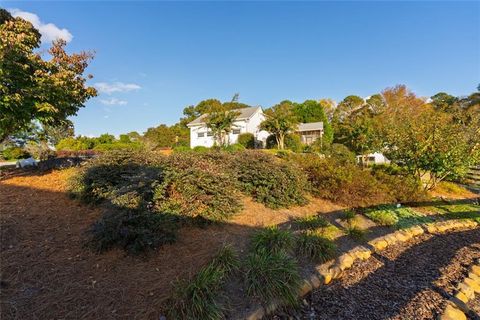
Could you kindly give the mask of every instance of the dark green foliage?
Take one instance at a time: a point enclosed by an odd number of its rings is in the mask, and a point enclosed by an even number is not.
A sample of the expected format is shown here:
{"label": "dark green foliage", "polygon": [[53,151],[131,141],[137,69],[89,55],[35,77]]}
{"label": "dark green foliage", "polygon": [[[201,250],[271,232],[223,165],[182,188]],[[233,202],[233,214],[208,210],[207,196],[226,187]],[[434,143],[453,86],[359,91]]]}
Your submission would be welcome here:
{"label": "dark green foliage", "polygon": [[166,159],[163,165],[165,172],[163,181],[158,183],[155,188],[153,201],[155,206],[155,210],[162,212],[167,212],[193,218],[197,217],[201,217],[208,220],[217,221],[224,220],[240,210],[242,206],[239,200],[239,194],[237,190],[235,180],[227,170],[222,170],[220,159],[228,159],[228,155],[223,153],[210,153],[203,155],[197,155],[193,156],[189,153],[178,153],[172,155]]}
{"label": "dark green foliage", "polygon": [[309,216],[296,219],[294,222],[298,229],[303,230],[314,230],[327,227],[329,223],[324,217],[317,215],[312,215],[314,216]]}
{"label": "dark green foliage", "polygon": [[234,152],[241,151],[245,150],[245,148],[242,144],[236,143],[238,144],[233,144],[223,147],[223,150],[229,152]]}
{"label": "dark green foliage", "polygon": [[273,226],[264,229],[258,232],[253,236],[252,241],[252,248],[256,251],[266,250],[272,252],[287,251],[292,248],[294,241],[293,235],[290,231],[284,230],[280,230],[277,226]]}
{"label": "dark green foliage", "polygon": [[302,152],[303,148],[303,144],[302,144],[300,136],[297,134],[287,134],[285,137],[285,148],[294,152]]}
{"label": "dark green foliage", "polygon": [[248,151],[235,158],[233,164],[238,180],[243,191],[251,195],[257,201],[262,203],[271,208],[275,208],[288,207],[292,205],[301,205],[307,203],[304,193],[307,186],[307,182],[305,174],[295,164],[280,160],[271,155],[261,152]]}
{"label": "dark green foliage", "polygon": [[222,295],[221,289],[230,273],[238,268],[238,259],[232,249],[224,246],[210,264],[200,271],[194,278],[187,281],[177,282],[174,294],[169,301],[168,315],[169,319],[210,319],[215,320],[224,318],[224,308],[219,301]]}
{"label": "dark green foliage", "polygon": [[297,243],[296,250],[298,254],[309,258],[317,262],[324,262],[331,259],[335,256],[336,248],[335,244],[330,240],[324,237],[320,233],[313,231],[307,231],[299,234],[297,239]]}
{"label": "dark green foliage", "polygon": [[2,158],[6,160],[15,160],[22,159],[30,157],[29,153],[23,149],[19,147],[8,147],[2,151]]}
{"label": "dark green foliage", "polygon": [[261,250],[250,253],[245,264],[245,282],[247,293],[250,297],[258,297],[263,303],[267,303],[276,298],[286,304],[295,305],[298,301],[297,296],[301,281],[296,261],[291,257],[282,251],[276,252],[270,252],[266,250]]}
{"label": "dark green foliage", "polygon": [[243,133],[238,136],[238,143],[244,146],[245,148],[250,149],[254,149],[255,147],[255,138],[253,134],[251,133]]}
{"label": "dark green foliage", "polygon": [[104,214],[99,221],[94,224],[91,230],[91,238],[88,245],[99,252],[107,250],[115,246],[119,246],[127,251],[135,254],[146,250],[155,248],[164,244],[173,243],[176,238],[177,225],[173,217],[168,215],[126,210],[116,210]]}
{"label": "dark green foliage", "polygon": [[345,210],[342,214],[342,220],[344,220],[350,222],[354,220],[355,218],[355,212],[351,210]]}

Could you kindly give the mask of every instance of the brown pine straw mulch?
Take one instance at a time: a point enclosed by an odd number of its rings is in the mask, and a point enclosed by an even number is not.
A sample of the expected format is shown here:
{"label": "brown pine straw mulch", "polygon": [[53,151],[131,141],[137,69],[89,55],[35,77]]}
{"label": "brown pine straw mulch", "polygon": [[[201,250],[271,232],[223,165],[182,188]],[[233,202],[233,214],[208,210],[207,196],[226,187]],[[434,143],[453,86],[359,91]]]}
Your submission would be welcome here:
{"label": "brown pine straw mulch", "polygon": [[[468,274],[469,267],[475,259],[480,258],[480,229],[477,229],[435,236],[429,235],[424,235],[409,242],[389,247],[383,252],[375,254],[367,261],[358,263],[344,273],[341,279],[329,286],[316,290],[307,297],[301,310],[293,313],[297,317],[303,319],[422,319],[436,319],[443,311],[450,296],[456,293],[456,287]],[[279,313],[274,319],[285,319],[285,313]]]}
{"label": "brown pine straw mulch", "polygon": [[85,248],[86,232],[90,226],[101,214],[100,209],[82,204],[69,198],[66,192],[65,179],[73,170],[65,170],[44,174],[30,173],[25,175],[7,178],[0,182],[0,282],[0,319],[158,319],[163,313],[163,304],[173,288],[173,281],[178,278],[188,278],[205,265],[224,243],[232,243],[237,248],[245,247],[250,233],[259,227],[285,222],[293,216],[304,216],[318,211],[330,212],[341,208],[322,200],[313,200],[308,206],[274,211],[245,198],[245,209],[228,223],[204,228],[190,228],[181,230],[178,241],[172,245],[165,246],[147,256],[128,256],[121,250],[116,249],[102,254],[97,254]]}

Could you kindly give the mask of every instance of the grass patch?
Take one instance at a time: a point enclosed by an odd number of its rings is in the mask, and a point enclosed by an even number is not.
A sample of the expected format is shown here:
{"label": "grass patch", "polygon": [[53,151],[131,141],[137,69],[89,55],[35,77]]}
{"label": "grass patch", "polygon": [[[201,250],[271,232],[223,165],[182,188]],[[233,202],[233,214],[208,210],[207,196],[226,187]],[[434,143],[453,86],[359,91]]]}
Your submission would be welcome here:
{"label": "grass patch", "polygon": [[318,215],[311,215],[313,216],[308,216],[295,219],[294,223],[297,228],[301,230],[315,230],[321,228],[325,228],[329,226],[329,222],[323,217]]}
{"label": "grass patch", "polygon": [[276,253],[282,251],[287,251],[292,248],[294,241],[293,234],[289,231],[284,230],[280,230],[277,226],[272,226],[257,232],[253,237],[251,243],[254,251],[258,252],[264,249]]}
{"label": "grass patch", "polygon": [[230,273],[238,267],[238,260],[233,250],[229,247],[223,247],[220,251],[212,261],[212,262],[199,272],[194,278],[187,281],[178,282],[174,293],[169,301],[168,316],[169,319],[220,319],[224,318],[225,309],[219,301],[221,295],[221,288]]}
{"label": "grass patch", "polygon": [[250,253],[245,264],[245,284],[248,296],[259,298],[264,303],[268,303],[274,299],[278,299],[284,303],[290,305],[296,305],[298,302],[297,294],[301,283],[301,279],[295,259],[287,255],[284,251],[272,252],[264,249]]}
{"label": "grass patch", "polygon": [[298,254],[309,258],[318,262],[324,262],[334,257],[335,256],[336,248],[335,244],[329,239],[323,236],[318,232],[310,231],[299,234],[297,241],[296,250]]}

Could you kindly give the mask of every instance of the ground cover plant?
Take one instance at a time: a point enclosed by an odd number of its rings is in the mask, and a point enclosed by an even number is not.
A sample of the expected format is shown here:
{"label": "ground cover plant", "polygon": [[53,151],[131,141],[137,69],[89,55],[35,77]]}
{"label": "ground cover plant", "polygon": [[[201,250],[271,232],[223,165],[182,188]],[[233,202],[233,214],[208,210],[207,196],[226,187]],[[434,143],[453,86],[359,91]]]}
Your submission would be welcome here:
{"label": "ground cover plant", "polygon": [[297,228],[301,230],[315,230],[321,228],[325,228],[329,226],[329,222],[323,217],[319,215],[313,215],[309,216],[298,218],[294,220],[294,223]]}
{"label": "ground cover plant", "polygon": [[406,228],[423,223],[432,222],[434,218],[426,216],[416,211],[411,208],[394,205],[383,205],[364,210],[364,214],[369,218],[380,225],[387,226],[393,226],[400,229]]}
{"label": "ground cover plant", "polygon": [[273,227],[268,227],[256,233],[253,237],[251,243],[252,247],[254,251],[260,251],[265,249],[271,252],[275,252],[286,251],[290,250],[293,246],[294,240],[293,234],[287,230],[282,230],[275,226],[271,226]]}
{"label": "ground cover plant", "polygon": [[172,319],[210,319],[214,320],[224,318],[225,309],[220,300],[222,297],[222,286],[224,285],[231,273],[237,269],[239,265],[238,259],[232,248],[228,247],[224,247],[220,251],[207,266],[202,269],[193,279],[178,282],[175,291],[168,304],[168,317]]}

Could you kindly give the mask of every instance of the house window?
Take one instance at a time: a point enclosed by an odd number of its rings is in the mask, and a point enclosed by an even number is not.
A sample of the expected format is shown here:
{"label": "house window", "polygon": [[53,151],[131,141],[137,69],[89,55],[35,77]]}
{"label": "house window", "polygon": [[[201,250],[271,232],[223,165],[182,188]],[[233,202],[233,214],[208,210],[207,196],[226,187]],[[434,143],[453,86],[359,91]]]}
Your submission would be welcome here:
{"label": "house window", "polygon": [[205,133],[201,132],[203,133],[198,133],[198,137],[201,138],[199,137],[204,137],[205,135]]}
{"label": "house window", "polygon": [[233,129],[233,134],[240,134],[241,130],[239,129]]}
{"label": "house window", "polygon": [[207,137],[209,137],[213,136],[213,134],[210,130],[210,132],[207,132]]}

